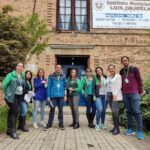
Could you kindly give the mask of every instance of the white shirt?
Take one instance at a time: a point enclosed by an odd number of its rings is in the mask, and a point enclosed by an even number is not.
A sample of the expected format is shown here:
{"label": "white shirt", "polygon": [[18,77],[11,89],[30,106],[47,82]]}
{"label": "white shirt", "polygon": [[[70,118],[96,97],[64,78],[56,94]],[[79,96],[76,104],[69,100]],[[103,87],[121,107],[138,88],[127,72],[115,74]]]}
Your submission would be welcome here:
{"label": "white shirt", "polygon": [[105,95],[106,94],[106,90],[107,80],[103,77],[101,77],[101,88],[99,90],[99,95]]}

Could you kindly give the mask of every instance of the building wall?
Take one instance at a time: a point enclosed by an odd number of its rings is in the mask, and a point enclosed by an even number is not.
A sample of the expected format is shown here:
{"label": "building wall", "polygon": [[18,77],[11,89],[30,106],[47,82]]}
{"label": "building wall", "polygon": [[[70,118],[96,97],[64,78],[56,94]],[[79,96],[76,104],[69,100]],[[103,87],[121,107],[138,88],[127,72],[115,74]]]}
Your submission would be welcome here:
{"label": "building wall", "polygon": [[[150,51],[150,35],[148,30],[128,30],[118,29],[120,30],[114,29],[92,29],[92,20],[91,21],[91,27],[90,32],[82,33],[84,32],[56,32],[56,0],[37,0],[36,10],[40,15],[41,18],[47,21],[48,26],[51,31],[51,37],[49,43],[49,47],[41,54],[39,58],[33,57],[31,61],[28,62],[28,68],[32,68],[35,73],[38,68],[44,68],[47,75],[54,70],[54,66],[56,62],[55,55],[90,55],[89,67],[93,68],[99,65],[103,66],[103,67],[106,72],[107,64],[113,63],[117,65],[117,70],[121,69],[120,59],[122,55],[127,55],[131,58],[131,62],[137,65],[143,72],[150,73],[150,55],[149,57]],[[10,14],[15,16],[20,15],[31,15],[33,8],[34,0],[0,0],[0,8],[2,5],[9,4],[14,7],[14,12]],[[90,6],[92,11],[92,3]],[[92,12],[90,15],[92,19],[92,14]]]}

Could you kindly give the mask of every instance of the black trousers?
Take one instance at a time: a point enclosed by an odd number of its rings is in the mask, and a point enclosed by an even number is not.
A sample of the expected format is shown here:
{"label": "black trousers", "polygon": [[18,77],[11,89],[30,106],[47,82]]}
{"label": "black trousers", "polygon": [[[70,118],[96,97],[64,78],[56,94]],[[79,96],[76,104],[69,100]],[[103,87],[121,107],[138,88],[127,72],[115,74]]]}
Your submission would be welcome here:
{"label": "black trousers", "polygon": [[13,131],[11,130],[15,131],[16,130],[16,126],[17,118],[18,117],[20,104],[23,97],[22,95],[15,95],[14,100],[14,102],[12,103],[7,102],[8,107],[9,107],[7,119],[7,130]]}

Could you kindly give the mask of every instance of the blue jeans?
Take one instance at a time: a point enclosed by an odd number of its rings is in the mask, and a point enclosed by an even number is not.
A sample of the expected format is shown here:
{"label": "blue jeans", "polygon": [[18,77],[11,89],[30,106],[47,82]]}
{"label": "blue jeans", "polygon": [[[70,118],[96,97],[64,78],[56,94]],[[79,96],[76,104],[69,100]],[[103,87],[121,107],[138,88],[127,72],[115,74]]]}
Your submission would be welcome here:
{"label": "blue jeans", "polygon": [[89,124],[92,123],[93,123],[96,111],[95,101],[93,100],[93,96],[92,95],[88,95],[87,100],[86,98],[86,103],[87,109],[86,110],[86,114]]}
{"label": "blue jeans", "polygon": [[22,101],[20,105],[20,113],[22,117],[26,116],[27,114],[28,108],[28,104],[24,101]]}
{"label": "blue jeans", "polygon": [[123,97],[124,102],[126,110],[128,123],[128,128],[134,129],[133,128],[133,115],[135,118],[137,126],[137,130],[140,131],[144,130],[143,129],[142,118],[140,107],[140,97],[139,93],[134,93],[136,94],[124,94]]}
{"label": "blue jeans", "polygon": [[37,113],[39,105],[40,105],[40,119],[42,123],[44,120],[44,109],[46,104],[46,100],[41,100],[43,101],[38,100],[34,100],[34,104],[33,117],[33,123],[36,123],[37,121]]}
{"label": "blue jeans", "polygon": [[106,103],[105,99],[105,95],[101,95],[97,97],[96,100],[96,104],[95,102],[96,106],[96,124],[100,124],[100,120],[101,118],[101,123],[104,124],[105,122],[106,107],[107,106]]}
{"label": "blue jeans", "polygon": [[51,100],[51,101],[54,107],[53,107],[50,105],[51,108],[50,109],[49,118],[47,126],[50,127],[52,127],[53,122],[54,118],[55,111],[55,107],[58,106],[58,112],[59,110],[58,114],[59,126],[62,126],[63,124],[63,112],[64,98],[54,98],[52,99]]}

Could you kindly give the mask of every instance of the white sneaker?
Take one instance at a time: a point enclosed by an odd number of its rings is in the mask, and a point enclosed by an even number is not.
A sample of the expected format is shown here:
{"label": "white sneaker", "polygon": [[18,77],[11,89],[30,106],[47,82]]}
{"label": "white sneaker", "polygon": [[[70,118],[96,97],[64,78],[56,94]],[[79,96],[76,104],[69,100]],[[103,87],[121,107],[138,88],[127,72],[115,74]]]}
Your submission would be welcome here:
{"label": "white sneaker", "polygon": [[101,128],[100,126],[101,129],[106,129],[106,128],[105,124],[101,124]]}
{"label": "white sneaker", "polygon": [[33,123],[33,128],[36,128],[34,129],[38,128],[37,124],[35,123]]}
{"label": "white sneaker", "polygon": [[44,122],[42,121],[41,123],[41,127],[45,128],[46,126]]}

